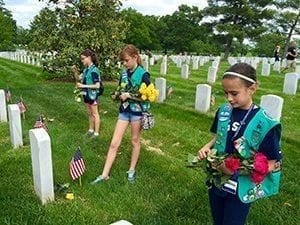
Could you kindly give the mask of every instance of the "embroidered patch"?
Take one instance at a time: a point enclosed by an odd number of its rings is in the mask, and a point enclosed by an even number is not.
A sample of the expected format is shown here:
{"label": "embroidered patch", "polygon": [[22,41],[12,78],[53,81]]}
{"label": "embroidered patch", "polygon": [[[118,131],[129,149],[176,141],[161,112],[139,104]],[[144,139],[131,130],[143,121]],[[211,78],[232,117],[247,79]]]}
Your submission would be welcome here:
{"label": "embroidered patch", "polygon": [[265,193],[262,188],[262,184],[259,184],[254,187],[248,190],[246,195],[243,196],[243,201],[247,202],[256,200],[257,199],[261,198],[265,196]]}

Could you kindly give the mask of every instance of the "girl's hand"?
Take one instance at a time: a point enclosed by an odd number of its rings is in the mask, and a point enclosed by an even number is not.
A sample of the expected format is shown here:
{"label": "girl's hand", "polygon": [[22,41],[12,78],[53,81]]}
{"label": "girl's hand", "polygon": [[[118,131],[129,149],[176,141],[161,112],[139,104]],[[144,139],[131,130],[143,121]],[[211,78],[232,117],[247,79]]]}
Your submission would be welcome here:
{"label": "girl's hand", "polygon": [[216,166],[215,169],[227,175],[233,175],[233,172],[225,166],[225,162],[223,161],[220,165]]}
{"label": "girl's hand", "polygon": [[77,82],[76,85],[77,88],[82,88],[83,84],[82,86],[82,83]]}
{"label": "girl's hand", "polygon": [[127,101],[126,100],[131,97],[129,93],[127,92],[123,93],[118,97],[123,101]]}
{"label": "girl's hand", "polygon": [[198,158],[201,160],[205,159],[208,155],[210,153],[211,149],[205,146],[199,150],[198,153]]}

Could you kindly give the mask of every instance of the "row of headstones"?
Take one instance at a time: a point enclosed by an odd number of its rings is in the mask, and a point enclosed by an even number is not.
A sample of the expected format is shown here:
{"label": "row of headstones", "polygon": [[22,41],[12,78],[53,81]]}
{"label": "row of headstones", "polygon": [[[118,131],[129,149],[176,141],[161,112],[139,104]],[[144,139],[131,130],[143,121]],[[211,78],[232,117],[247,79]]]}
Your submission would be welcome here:
{"label": "row of headstones", "polygon": [[34,54],[30,54],[23,50],[18,50],[14,52],[0,52],[0,57],[1,57],[12,60],[27,64],[35,65],[36,66],[40,66],[41,64],[41,54],[39,53]]}
{"label": "row of headstones", "polygon": [[[47,132],[42,128],[38,128],[29,130],[30,143],[31,153],[32,167],[33,177],[34,189],[37,195],[40,199],[43,205],[44,204],[49,201],[53,201],[54,197],[52,160],[51,151],[51,143],[50,138]],[[20,110],[17,104],[8,104],[6,107],[5,91],[0,89],[0,122],[9,122],[9,128],[10,138],[13,148],[17,149],[23,146],[22,126],[21,121],[21,115]]]}
{"label": "row of headstones", "polygon": [[[34,188],[36,194],[39,198],[42,204],[52,201],[54,201],[55,197],[54,192],[54,185],[53,172],[52,159],[51,140],[47,132],[42,128],[38,128],[29,130],[30,145],[31,153],[32,168]],[[15,104],[9,104],[7,107],[10,135],[13,146],[16,149],[23,146],[22,136],[21,117],[19,107]],[[7,122],[7,114],[6,109],[5,94],[4,90],[0,90],[0,122]],[[111,224],[112,225],[132,225],[131,223],[125,220],[121,220]]]}
{"label": "row of headstones", "polygon": [[[208,84],[198,84],[196,88],[195,109],[201,112],[206,112],[209,110],[211,101],[211,86]],[[264,95],[261,99],[261,106],[268,112],[271,117],[279,120],[281,115],[282,108],[283,102],[283,98],[275,95]],[[293,95],[295,95],[297,90],[298,84],[298,75],[294,73],[289,73],[285,75],[285,79],[284,84],[283,93]],[[165,78],[155,78],[155,87],[159,90],[159,94],[157,102],[161,103],[165,101],[166,97],[167,88],[167,82]]]}

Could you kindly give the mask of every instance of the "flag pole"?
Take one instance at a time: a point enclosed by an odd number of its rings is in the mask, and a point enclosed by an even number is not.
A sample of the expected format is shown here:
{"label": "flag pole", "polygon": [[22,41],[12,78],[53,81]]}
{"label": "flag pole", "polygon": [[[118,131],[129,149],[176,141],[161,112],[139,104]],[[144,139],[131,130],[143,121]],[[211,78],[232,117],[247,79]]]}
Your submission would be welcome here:
{"label": "flag pole", "polygon": [[79,179],[79,183],[80,187],[82,186],[81,177],[80,175]]}

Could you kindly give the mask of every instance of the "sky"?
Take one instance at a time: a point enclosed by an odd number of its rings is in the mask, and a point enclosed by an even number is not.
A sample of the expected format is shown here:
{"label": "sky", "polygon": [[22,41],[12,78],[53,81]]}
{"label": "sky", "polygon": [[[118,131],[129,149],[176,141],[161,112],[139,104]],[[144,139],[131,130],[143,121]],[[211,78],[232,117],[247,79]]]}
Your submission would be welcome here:
{"label": "sky", "polygon": [[[196,6],[201,9],[208,5],[206,0],[122,0],[123,4],[123,8],[128,8],[130,7],[135,9],[145,15],[154,15],[159,16],[168,14],[172,14],[176,10],[177,10],[179,5],[184,4],[191,6]],[[13,18],[17,21],[17,25],[21,26],[25,28],[29,28],[29,23],[33,20],[34,16],[38,14],[41,9],[46,6],[46,2],[35,0],[4,0],[5,7],[12,12]]]}

